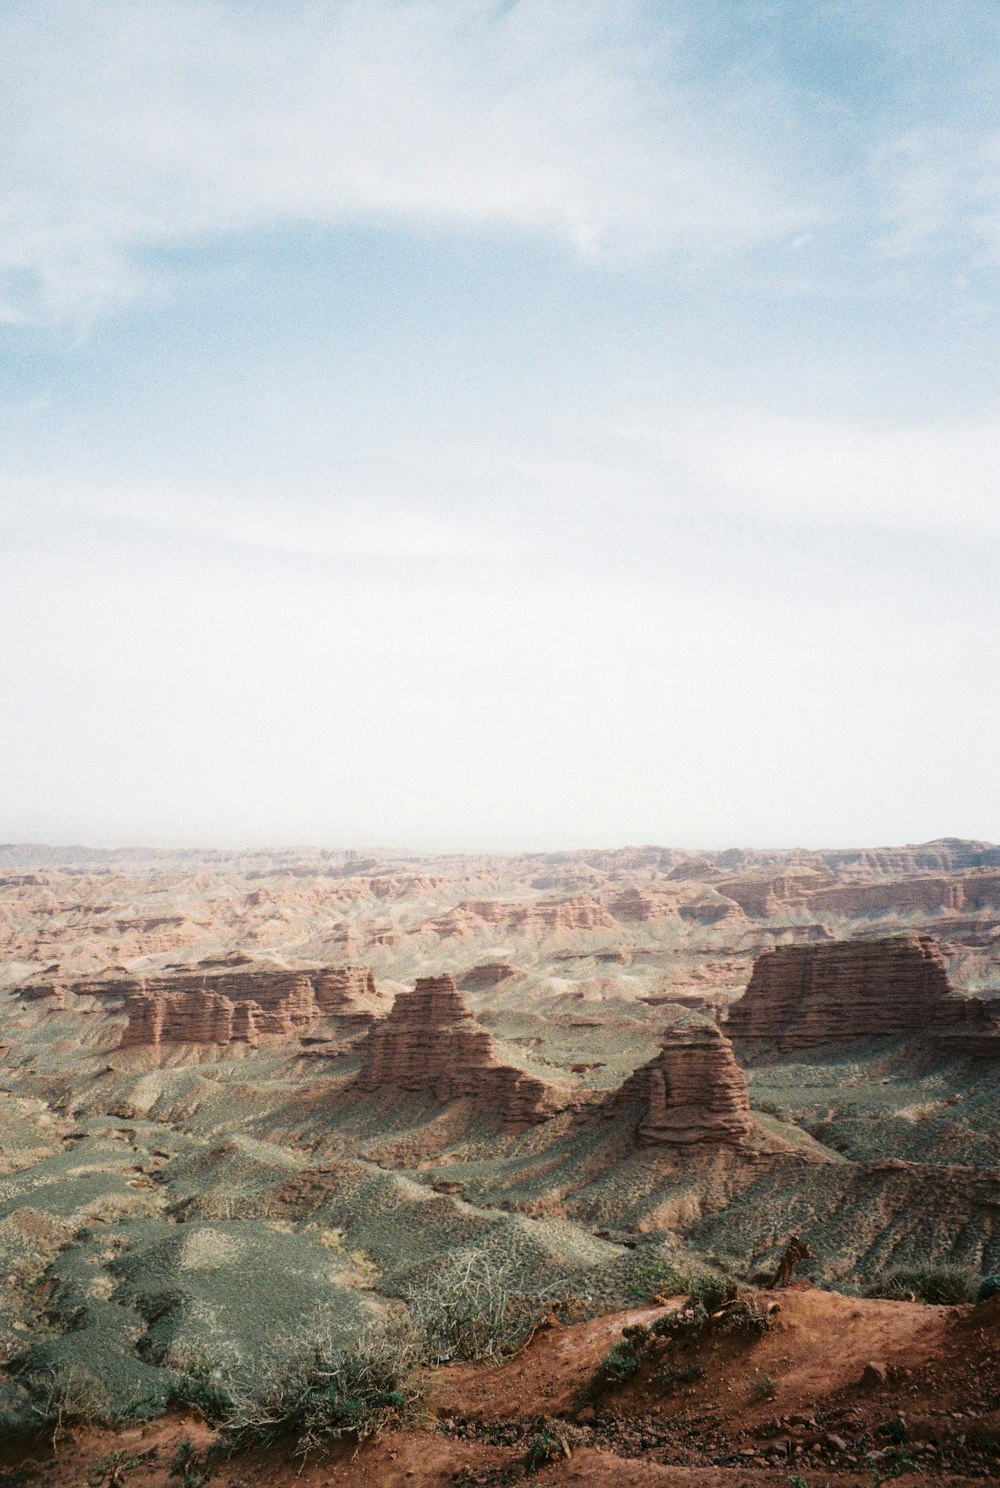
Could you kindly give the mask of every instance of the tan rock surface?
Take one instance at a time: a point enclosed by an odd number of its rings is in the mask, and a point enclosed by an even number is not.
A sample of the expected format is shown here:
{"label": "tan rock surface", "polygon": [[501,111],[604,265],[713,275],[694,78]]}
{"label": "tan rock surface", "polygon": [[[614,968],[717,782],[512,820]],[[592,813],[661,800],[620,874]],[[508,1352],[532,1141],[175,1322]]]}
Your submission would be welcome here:
{"label": "tan rock surface", "polygon": [[441,1103],[466,1097],[503,1121],[515,1124],[540,1122],[568,1104],[570,1097],[521,1070],[499,1063],[489,1031],[477,1022],[466,1006],[451,974],[419,979],[413,992],[400,994],[387,1018],[372,1028],[362,1046],[364,1062],[355,1087],[366,1092],[425,1092]]}
{"label": "tan rock surface", "polygon": [[958,996],[951,988],[940,947],[933,937],[921,934],[887,938],[785,946],[758,956],[746,993],[730,1009],[727,1030],[734,1039],[773,1039],[783,1048],[804,1048],[850,1038],[901,1035],[920,1032],[943,1035],[992,1031],[993,1023],[986,1004],[977,999]]}
{"label": "tan rock surface", "polygon": [[668,1030],[659,1054],[638,1069],[605,1105],[605,1114],[614,1116],[633,1110],[640,1112],[639,1139],[642,1145],[688,1146],[711,1143],[737,1144],[749,1138],[753,1131],[746,1080],[736,1060],[730,1040],[716,1027],[710,1025]]}

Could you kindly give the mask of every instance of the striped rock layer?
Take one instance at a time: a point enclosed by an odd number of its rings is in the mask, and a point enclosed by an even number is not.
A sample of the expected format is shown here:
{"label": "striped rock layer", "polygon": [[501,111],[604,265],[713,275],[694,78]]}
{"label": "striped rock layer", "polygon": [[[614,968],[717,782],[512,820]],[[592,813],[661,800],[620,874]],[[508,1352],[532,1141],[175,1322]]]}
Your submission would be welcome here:
{"label": "striped rock layer", "polygon": [[517,1125],[541,1122],[569,1104],[569,1096],[522,1070],[498,1062],[491,1035],[470,1013],[451,974],[418,979],[414,991],[398,995],[389,1016],[370,1030],[362,1044],[363,1064],[354,1086],[364,1092],[429,1094],[437,1103],[466,1098],[503,1122]]}
{"label": "striped rock layer", "polygon": [[979,999],[963,997],[951,988],[940,946],[931,935],[915,934],[897,937],[784,946],[758,956],[746,993],[731,1007],[726,1031],[735,1039],[772,1040],[784,1049],[808,1048],[852,1038],[895,1037],[922,1032],[941,1039],[982,1035],[991,1046],[997,1031],[987,1004]]}

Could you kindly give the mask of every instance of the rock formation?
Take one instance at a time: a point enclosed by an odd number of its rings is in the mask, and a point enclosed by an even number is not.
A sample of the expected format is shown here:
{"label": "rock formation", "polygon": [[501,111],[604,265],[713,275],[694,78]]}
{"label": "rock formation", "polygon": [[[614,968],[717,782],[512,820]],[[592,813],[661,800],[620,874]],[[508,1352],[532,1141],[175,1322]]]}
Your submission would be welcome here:
{"label": "rock formation", "polygon": [[795,866],[776,874],[747,876],[719,882],[716,887],[720,893],[737,902],[747,914],[761,918],[767,918],[803,904],[812,903],[816,892],[835,883],[833,876],[813,868]]}
{"label": "rock formation", "polygon": [[523,979],[524,973],[508,963],[499,961],[493,961],[473,966],[462,975],[460,985],[462,989],[472,991],[489,989],[506,981]]}
{"label": "rock formation", "polygon": [[374,976],[369,968],[361,966],[345,966],[325,970],[311,978],[317,1005],[324,1016],[334,1016],[341,1024],[366,1028],[388,1012],[392,998],[378,989]]}
{"label": "rock formation", "polygon": [[714,1025],[670,1029],[657,1056],[639,1069],[605,1102],[604,1113],[611,1117],[636,1111],[639,1117],[639,1140],[642,1145],[690,1146],[716,1143],[737,1144],[748,1139],[753,1130],[746,1082],[728,1038]]}
{"label": "rock formation", "polygon": [[466,1006],[451,974],[419,979],[413,992],[398,996],[388,1017],[371,1029],[362,1045],[363,1063],[355,1087],[365,1092],[424,1092],[440,1102],[469,1098],[485,1111],[512,1125],[541,1122],[569,1103],[569,1095],[516,1068],[497,1061],[490,1032],[476,1021]]}
{"label": "rock formation", "polygon": [[333,1017],[347,1034],[363,1032],[386,1011],[387,1000],[378,991],[371,971],[363,967],[343,967],[314,972],[254,971],[168,976],[139,980],[118,980],[109,984],[76,983],[71,990],[123,997],[128,1020],[122,1039],[122,1048],[165,1043],[248,1044],[255,1047],[262,1038],[288,1040],[309,1029],[321,1017]]}
{"label": "rock formation", "polygon": [[591,895],[583,894],[573,898],[510,903],[499,900],[465,900],[453,909],[429,922],[428,927],[443,938],[478,933],[487,928],[506,933],[513,932],[546,934],[616,928],[616,922],[602,903]]}
{"label": "rock formation", "polygon": [[746,993],[731,1008],[727,1028],[733,1038],[774,1040],[782,1049],[806,1048],[851,1038],[889,1036],[920,1032],[943,1036],[992,1032],[993,1021],[987,1004],[978,999],[959,996],[951,989],[940,948],[932,936],[918,934],[889,938],[784,946],[758,956]]}

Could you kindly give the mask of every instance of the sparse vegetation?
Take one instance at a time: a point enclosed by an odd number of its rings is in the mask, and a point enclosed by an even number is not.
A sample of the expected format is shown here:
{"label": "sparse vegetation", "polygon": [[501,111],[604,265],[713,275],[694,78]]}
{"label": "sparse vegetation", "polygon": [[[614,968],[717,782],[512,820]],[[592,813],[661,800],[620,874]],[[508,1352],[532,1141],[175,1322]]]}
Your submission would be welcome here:
{"label": "sparse vegetation", "polygon": [[764,1371],[758,1371],[753,1380],[751,1387],[752,1394],[756,1400],[773,1399],[776,1389],[776,1382],[770,1374]]}
{"label": "sparse vegetation", "polygon": [[296,1336],[275,1344],[251,1375],[235,1378],[230,1384],[230,1404],[222,1431],[232,1445],[241,1448],[287,1441],[304,1457],[335,1439],[348,1434],[360,1441],[408,1418],[420,1397],[411,1372],[419,1356],[412,1333],[399,1326],[372,1326],[347,1345],[319,1320]]}
{"label": "sparse vegetation", "polygon": [[444,1286],[437,1276],[412,1292],[409,1301],[411,1322],[421,1336],[427,1357],[435,1363],[455,1359],[498,1359],[521,1347],[553,1305],[544,1292],[526,1291],[524,1268],[515,1257],[498,1258],[480,1251],[470,1251],[458,1259]]}
{"label": "sparse vegetation", "polygon": [[574,1447],[582,1438],[582,1433],[568,1422],[548,1420],[541,1422],[538,1429],[531,1438],[523,1459],[526,1470],[531,1473],[560,1458],[570,1458]]}
{"label": "sparse vegetation", "polygon": [[910,1268],[900,1268],[881,1274],[866,1290],[866,1296],[891,1300],[904,1300],[911,1297],[925,1304],[953,1305],[972,1301],[977,1293],[975,1274],[962,1268],[944,1266],[938,1267],[922,1266]]}
{"label": "sparse vegetation", "polygon": [[590,1382],[590,1388],[594,1392],[615,1388],[623,1384],[638,1372],[640,1366],[641,1348],[633,1341],[623,1339],[609,1350],[598,1366]]}
{"label": "sparse vegetation", "polygon": [[31,1408],[41,1427],[55,1446],[66,1429],[75,1426],[106,1426],[112,1424],[113,1412],[108,1395],[98,1378],[86,1371],[74,1366],[61,1371],[51,1370],[42,1376],[34,1376],[29,1384],[34,1397]]}

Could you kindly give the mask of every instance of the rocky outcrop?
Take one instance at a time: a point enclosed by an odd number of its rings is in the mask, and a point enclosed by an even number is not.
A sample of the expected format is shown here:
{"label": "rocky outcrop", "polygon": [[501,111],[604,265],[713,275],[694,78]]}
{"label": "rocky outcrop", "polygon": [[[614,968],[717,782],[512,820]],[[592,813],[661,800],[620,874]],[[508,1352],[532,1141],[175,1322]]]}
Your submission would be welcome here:
{"label": "rocky outcrop", "polygon": [[[225,1045],[237,1042],[255,1046],[263,1039],[288,1040],[307,1032],[320,1017],[334,1018],[347,1035],[361,1033],[386,1012],[389,999],[378,992],[372,973],[365,967],[340,967],[317,972],[271,971],[205,973],[113,982],[113,994],[123,997],[128,1022],[122,1038],[122,1047],[176,1043]],[[90,984],[77,984],[72,991],[93,990]]]}
{"label": "rocky outcrop", "polygon": [[728,1038],[714,1025],[669,1029],[659,1053],[641,1068],[605,1103],[604,1112],[608,1117],[636,1113],[641,1145],[685,1147],[720,1143],[734,1145],[748,1140],[753,1130],[746,1082]]}
{"label": "rocky outcrop", "polygon": [[715,885],[720,893],[737,902],[747,914],[759,918],[768,918],[807,903],[813,904],[816,891],[836,883],[832,875],[809,867],[791,867],[777,874],[753,875],[723,881]]}
{"label": "rocky outcrop", "polygon": [[744,925],[746,917],[742,908],[732,897],[727,897],[710,886],[673,884],[664,887],[631,885],[609,901],[609,909],[619,922],[646,922],[651,920],[674,917],[707,925]]}
{"label": "rocky outcrop", "polygon": [[392,1094],[424,1092],[440,1103],[468,1098],[486,1112],[509,1124],[522,1125],[542,1121],[569,1104],[569,1095],[518,1069],[498,1062],[489,1030],[477,1022],[466,1006],[451,974],[419,979],[413,992],[398,996],[389,1015],[369,1032],[362,1046],[363,1064],[354,1086],[360,1091]]}
{"label": "rocky outcrop", "polygon": [[806,1048],[857,1037],[892,1037],[921,1032],[941,1037],[959,1034],[989,1033],[994,1025],[988,1005],[978,999],[961,997],[950,987],[944,960],[936,940],[927,934],[901,937],[786,946],[761,954],[755,963],[748,989],[731,1008],[726,1029],[736,1039],[772,1040],[784,1049]]}
{"label": "rocky outcrop", "polygon": [[506,981],[524,979],[524,973],[508,963],[500,961],[493,961],[473,966],[462,975],[459,985],[465,990],[476,991],[489,989]]}
{"label": "rocky outcrop", "polygon": [[567,899],[509,903],[499,900],[466,900],[453,909],[429,922],[428,927],[442,938],[480,933],[485,929],[508,933],[547,934],[615,928],[616,922],[602,903],[592,896],[586,894]]}
{"label": "rocky outcrop", "polygon": [[361,966],[346,966],[326,970],[311,978],[317,1005],[323,1016],[332,1016],[345,1025],[362,1029],[368,1027],[378,1019],[385,1016],[393,1002],[390,995],[379,990],[371,969]]}
{"label": "rocky outcrop", "polygon": [[824,889],[810,897],[810,911],[817,913],[827,913],[849,917],[857,916],[903,914],[912,912],[933,913],[942,910],[962,910],[967,902],[963,879],[928,876],[882,883],[862,884],[842,884]]}

